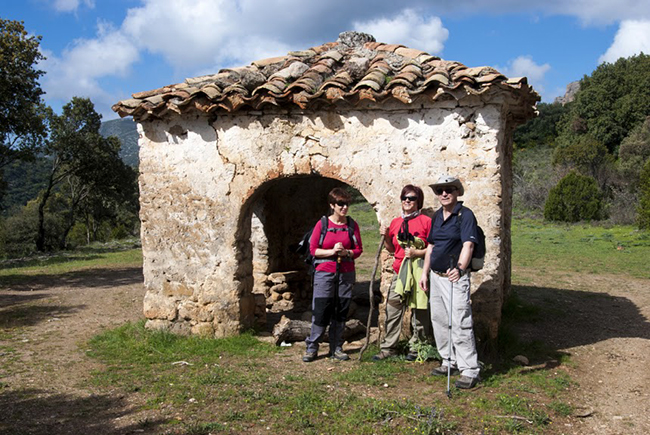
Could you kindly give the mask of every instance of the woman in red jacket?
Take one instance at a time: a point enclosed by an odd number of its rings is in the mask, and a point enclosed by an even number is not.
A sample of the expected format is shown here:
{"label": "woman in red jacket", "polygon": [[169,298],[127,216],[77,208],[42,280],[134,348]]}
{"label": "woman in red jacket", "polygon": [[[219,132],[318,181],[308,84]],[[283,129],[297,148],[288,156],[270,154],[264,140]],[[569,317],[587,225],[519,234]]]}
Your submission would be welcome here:
{"label": "woman in red jacket", "polygon": [[342,336],[352,296],[352,290],[355,279],[355,268],[354,259],[360,256],[363,250],[358,225],[347,215],[352,197],[342,188],[333,188],[327,199],[333,213],[326,219],[327,227],[322,243],[320,243],[322,226],[320,221],[315,225],[310,241],[310,253],[315,259],[312,310],[312,323],[310,336],[306,339],[307,349],[302,361],[309,362],[316,360],[320,342],[327,327],[329,327],[330,357],[340,360],[348,360],[349,356],[342,349]]}

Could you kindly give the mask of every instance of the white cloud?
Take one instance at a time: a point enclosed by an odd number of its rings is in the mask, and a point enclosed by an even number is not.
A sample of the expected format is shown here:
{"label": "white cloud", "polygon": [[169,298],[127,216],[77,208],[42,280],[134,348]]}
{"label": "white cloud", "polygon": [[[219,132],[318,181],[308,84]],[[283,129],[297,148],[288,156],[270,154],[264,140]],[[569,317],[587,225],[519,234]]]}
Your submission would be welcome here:
{"label": "white cloud", "polygon": [[536,63],[531,56],[520,56],[509,62],[507,66],[503,67],[497,67],[498,70],[510,78],[517,77],[527,77],[529,85],[530,83],[540,95],[545,94],[545,75],[552,67],[547,63],[541,65]]}
{"label": "white cloud", "polygon": [[469,0],[450,2],[443,0],[436,0],[431,6],[446,12],[465,15],[488,14],[492,15],[499,14],[513,14],[520,13],[548,15],[561,15],[574,16],[587,25],[612,24],[623,20],[636,19],[650,19],[650,3],[646,0],[532,0],[525,1],[517,0],[493,0],[489,2],[482,0]]}
{"label": "white cloud", "polygon": [[55,10],[59,12],[76,12],[82,4],[83,4],[90,8],[94,8],[95,5],[94,0],[54,0],[52,5]]}
{"label": "white cloud", "polygon": [[644,21],[623,21],[620,25],[619,29],[612,44],[609,48],[599,59],[599,63],[606,62],[612,63],[622,57],[628,57],[641,53],[650,54],[650,20]]}
{"label": "white cloud", "polygon": [[552,0],[546,4],[547,12],[578,16],[585,24],[614,23],[622,20],[635,19],[650,19],[650,3],[646,0],[573,0],[569,1],[563,0]]}
{"label": "white cloud", "polygon": [[393,18],[382,18],[374,20],[362,22],[354,22],[353,26],[355,30],[365,32],[373,35],[379,41],[387,43],[402,44],[410,48],[418,49],[429,52],[431,54],[437,54],[441,53],[444,47],[444,42],[448,39],[449,33],[447,29],[443,27],[441,20],[437,17],[426,17],[412,9],[405,9],[398,15]]}
{"label": "white cloud", "polygon": [[113,104],[116,97],[102,88],[99,82],[101,78],[116,76],[126,76],[132,65],[139,57],[137,50],[123,35],[105,23],[98,23],[98,37],[94,39],[78,39],[58,57],[51,53],[45,53],[47,58],[41,65],[46,72],[42,85],[48,99],[55,99],[65,103],[75,96],[91,98],[95,104],[102,102],[106,104]]}
{"label": "white cloud", "polygon": [[520,56],[510,62],[506,69],[505,74],[512,77],[518,77],[525,76],[534,81],[540,81],[544,79],[544,76],[551,68],[549,64],[540,65],[534,62],[531,56]]}
{"label": "white cloud", "polygon": [[[229,0],[146,0],[143,7],[130,9],[122,27],[123,31],[144,50],[163,56],[169,64],[180,70],[192,71],[197,68],[204,68],[208,65],[221,64],[240,64],[260,58],[285,54],[289,50],[288,46],[275,38],[266,35],[273,27],[272,18],[267,17],[266,28],[248,25],[246,13],[242,6],[241,2]],[[250,12],[259,15],[259,10]]]}

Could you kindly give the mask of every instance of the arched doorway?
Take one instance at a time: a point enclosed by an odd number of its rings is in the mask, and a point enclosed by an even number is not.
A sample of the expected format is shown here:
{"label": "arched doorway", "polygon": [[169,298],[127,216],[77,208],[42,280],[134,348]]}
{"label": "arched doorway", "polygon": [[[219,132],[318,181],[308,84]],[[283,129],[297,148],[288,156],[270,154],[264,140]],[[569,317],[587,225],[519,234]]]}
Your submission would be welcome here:
{"label": "arched doorway", "polygon": [[[270,330],[282,316],[298,319],[308,320],[311,307],[311,278],[304,260],[295,251],[296,245],[307,231],[311,229],[321,216],[329,214],[327,195],[332,188],[341,187],[350,191],[354,198],[351,215],[360,225],[364,246],[366,250],[364,234],[376,235],[378,226],[375,212],[359,191],[339,180],[315,175],[299,175],[274,179],[263,184],[249,197],[243,208],[238,227],[237,241],[239,261],[236,279],[240,282],[243,300],[247,294],[252,294],[255,301],[255,328]],[[356,300],[354,313],[365,322],[367,314],[370,268],[366,263],[374,261],[374,254],[365,253],[357,261],[357,283],[355,287]],[[364,217],[355,216],[355,210]],[[377,249],[371,245],[370,250]]]}

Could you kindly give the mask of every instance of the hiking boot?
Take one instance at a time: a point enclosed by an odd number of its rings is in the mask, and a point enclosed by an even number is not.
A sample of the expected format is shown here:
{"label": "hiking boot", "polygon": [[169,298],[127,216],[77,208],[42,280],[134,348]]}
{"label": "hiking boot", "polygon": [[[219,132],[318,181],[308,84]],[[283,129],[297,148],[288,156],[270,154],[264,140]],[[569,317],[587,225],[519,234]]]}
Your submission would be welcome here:
{"label": "hiking boot", "polygon": [[418,353],[414,351],[410,351],[406,356],[405,359],[406,361],[413,362],[417,360],[418,358]]}
{"label": "hiking boot", "polygon": [[345,361],[350,359],[349,355],[345,353],[342,350],[338,349],[340,350],[335,350],[335,352],[329,356],[333,359],[335,359],[341,361]]}
{"label": "hiking boot", "polygon": [[463,389],[470,389],[474,388],[477,384],[479,380],[478,377],[470,377],[462,375],[455,383],[456,388]]}
{"label": "hiking boot", "polygon": [[317,351],[308,351],[303,355],[302,360],[302,361],[307,363],[315,360],[317,356]]}
{"label": "hiking boot", "polygon": [[386,359],[393,358],[397,355],[391,352],[382,350],[377,354],[372,357],[372,361],[381,361]]}
{"label": "hiking boot", "polygon": [[[448,369],[446,365],[442,365],[432,370],[431,375],[436,376],[447,376]],[[456,375],[460,374],[459,370],[456,368],[452,367],[450,373],[452,375]]]}

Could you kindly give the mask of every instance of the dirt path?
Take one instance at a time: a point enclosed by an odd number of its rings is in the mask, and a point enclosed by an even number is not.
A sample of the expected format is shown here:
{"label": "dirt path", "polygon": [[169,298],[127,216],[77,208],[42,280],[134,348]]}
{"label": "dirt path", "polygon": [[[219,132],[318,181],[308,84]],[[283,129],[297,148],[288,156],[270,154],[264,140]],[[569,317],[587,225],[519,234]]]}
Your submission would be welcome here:
{"label": "dirt path", "polygon": [[[124,392],[96,391],[89,382],[93,370],[101,368],[98,363],[84,354],[86,341],[104,329],[140,319],[144,293],[141,270],[137,269],[98,270],[54,277],[36,277],[27,284],[0,289],[0,410],[0,434],[79,434],[83,433],[114,434],[141,433],[142,421],[153,421],[158,417]],[[549,277],[531,270],[514,270],[519,283],[514,288],[524,300],[531,300],[542,307],[542,318],[521,328],[524,338],[545,340],[559,351],[572,355],[565,368],[578,385],[571,403],[578,410],[566,427],[566,434],[650,434],[650,399],[648,391],[650,384],[650,288],[648,281],[610,276],[579,274],[554,277],[554,284],[549,287]],[[25,427],[19,423],[26,419],[38,422]]]}
{"label": "dirt path", "polygon": [[[0,289],[0,401],[0,434],[121,434],[136,433],[137,422],[145,418],[131,398],[117,394],[96,391],[89,383],[92,371],[102,368],[95,360],[86,356],[85,342],[103,330],[142,318],[143,281],[141,269],[97,270],[54,277],[36,277],[27,284]],[[28,425],[19,423],[28,420]]]}
{"label": "dirt path", "polygon": [[538,305],[550,307],[541,321],[535,322],[521,332],[550,343],[554,348],[571,356],[566,368],[578,385],[572,403],[577,409],[575,418],[566,433],[585,434],[623,435],[636,434],[641,435],[650,434],[650,289],[650,283],[646,280],[606,275],[568,274],[556,278],[553,288],[548,288],[549,276],[528,270],[516,270],[529,284],[515,287],[523,299],[533,301]]}

